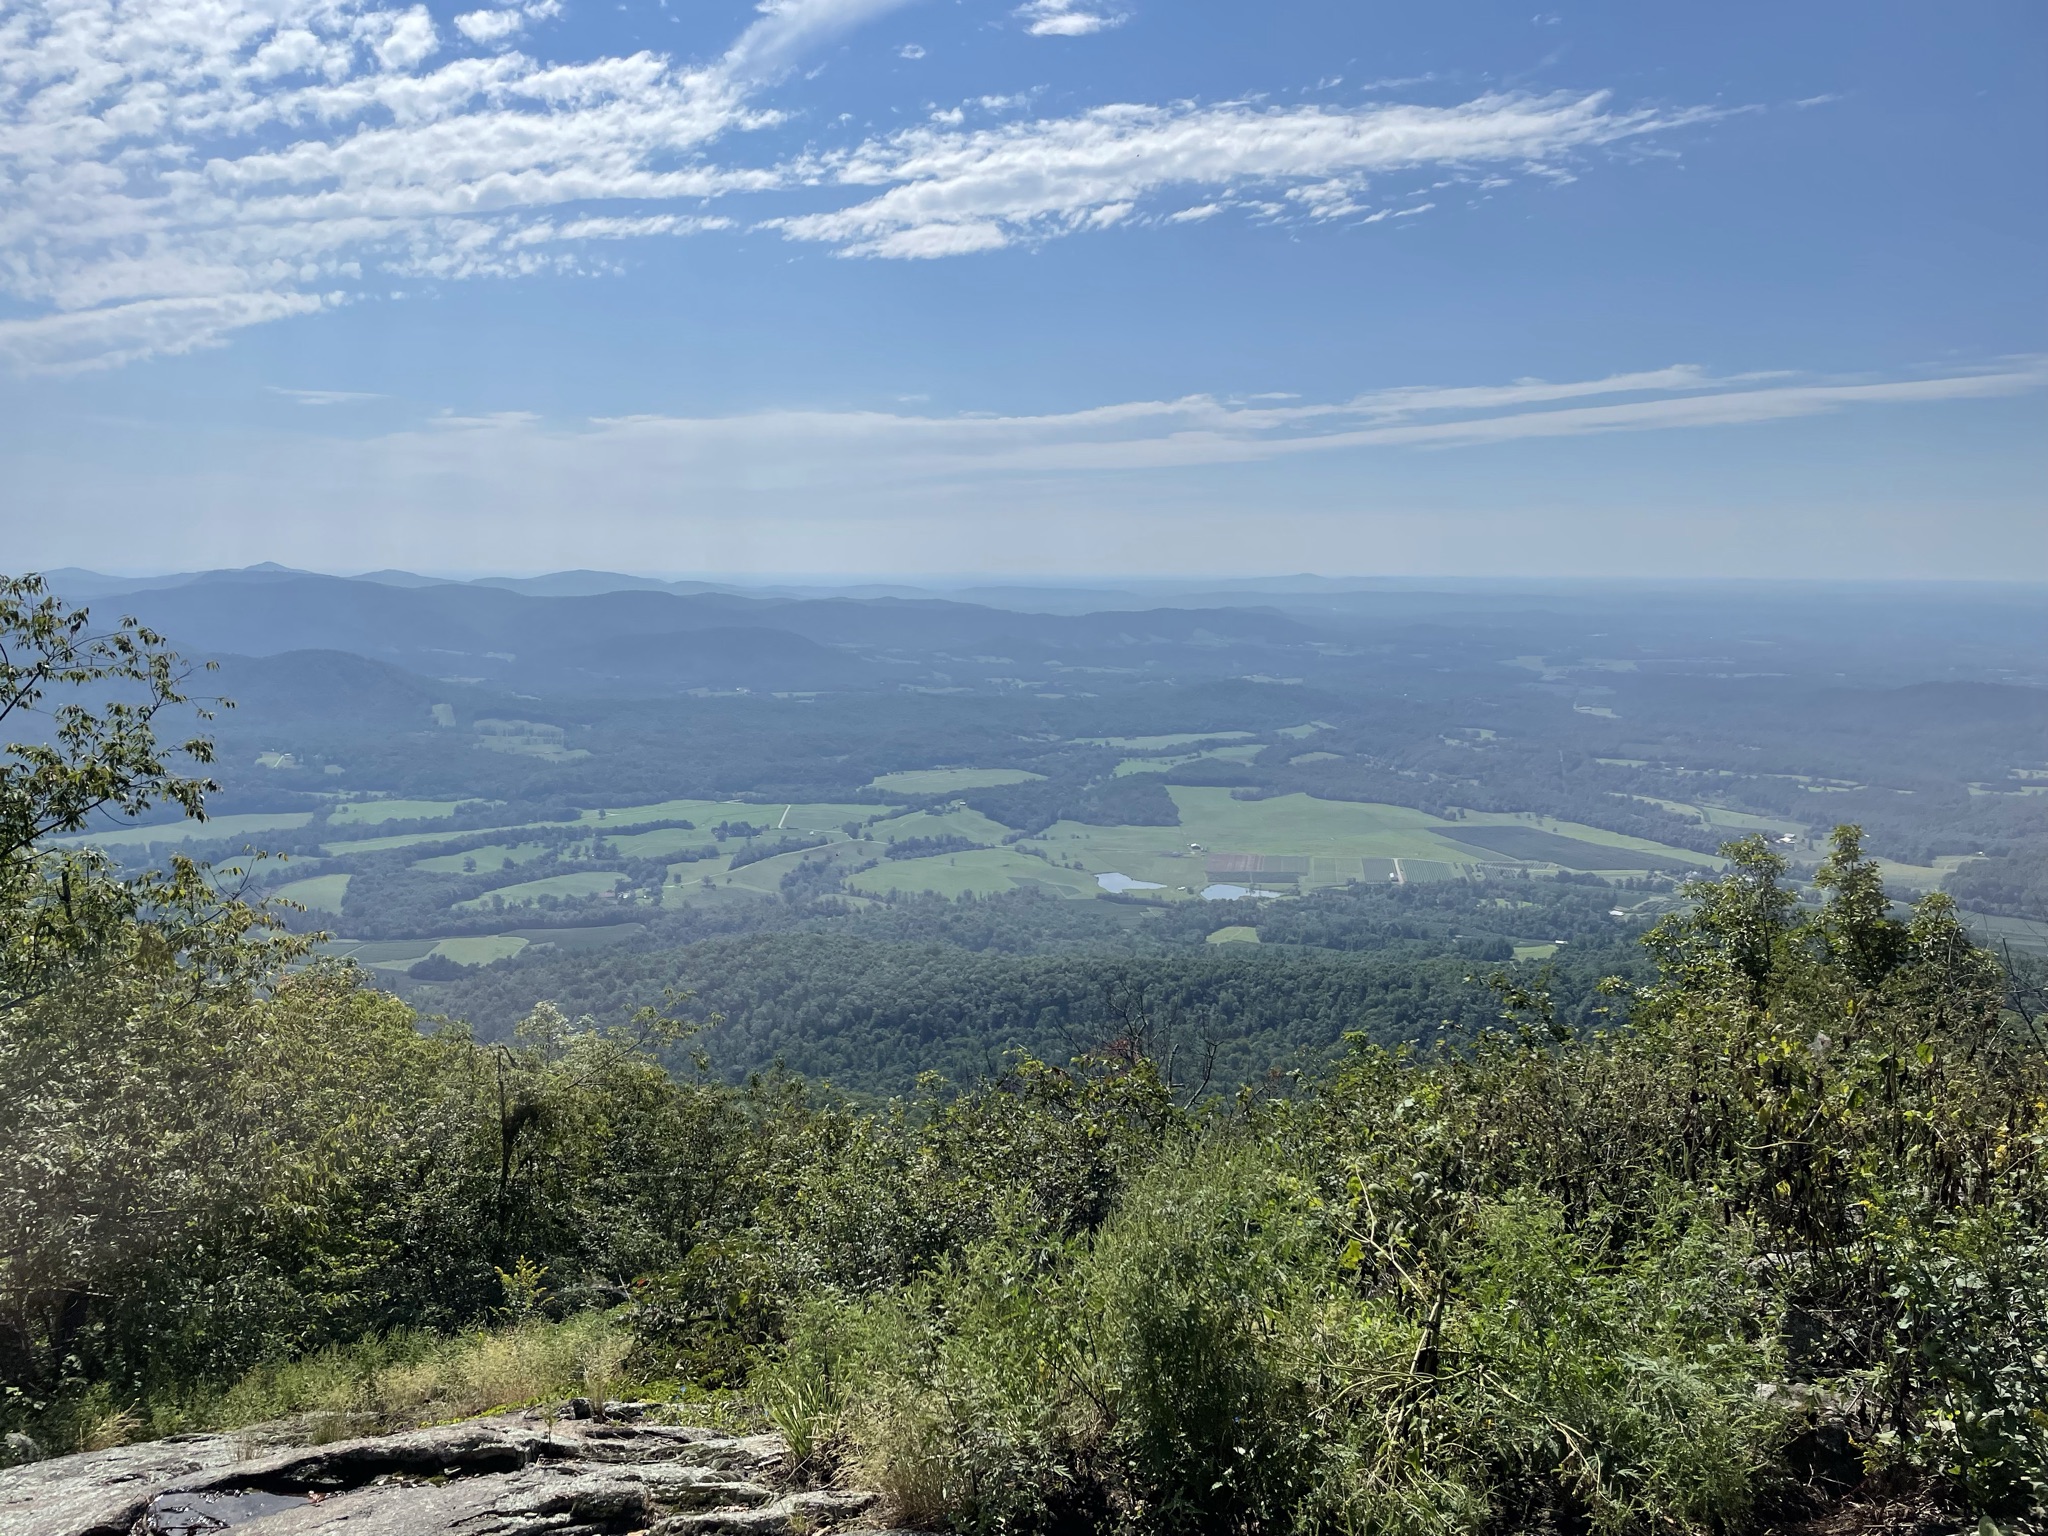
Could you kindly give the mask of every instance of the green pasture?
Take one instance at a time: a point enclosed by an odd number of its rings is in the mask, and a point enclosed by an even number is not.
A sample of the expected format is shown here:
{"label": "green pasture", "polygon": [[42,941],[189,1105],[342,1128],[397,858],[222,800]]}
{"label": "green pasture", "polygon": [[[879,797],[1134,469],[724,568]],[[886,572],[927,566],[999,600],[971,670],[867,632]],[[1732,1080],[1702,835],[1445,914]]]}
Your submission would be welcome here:
{"label": "green pasture", "polygon": [[979,843],[1000,845],[1012,829],[976,811],[961,806],[947,810],[916,813],[879,822],[866,830],[868,838],[882,844],[916,838],[955,836]]}
{"label": "green pasture", "polygon": [[1204,744],[1248,740],[1256,734],[1249,731],[1237,730],[1120,737],[1082,738],[1088,744],[1112,747],[1135,752],[1158,752]]}
{"label": "green pasture", "polygon": [[1773,835],[1794,834],[1804,839],[1808,834],[1806,824],[1785,819],[1738,811],[1696,802],[1683,802],[1643,795],[1627,797],[1662,808],[1680,816],[1696,815],[1709,827],[1728,830],[1732,839],[1751,832],[1762,832]]}
{"label": "green pasture", "polygon": [[349,959],[369,968],[402,971],[432,952],[438,940],[430,938],[381,941],[336,940],[320,947],[323,952],[337,958]]}
{"label": "green pasture", "polygon": [[634,806],[582,810],[575,824],[585,827],[603,829],[608,836],[615,830],[653,821],[690,820],[705,828],[727,821],[740,820],[753,824],[772,823],[782,808],[731,800],[686,799]]}
{"label": "green pasture", "polygon": [[[672,910],[695,907],[710,907],[757,902],[769,894],[753,887],[728,884],[719,866],[701,863],[671,868],[684,874],[682,883],[664,885],[661,900],[662,907]],[[701,881],[708,873],[714,884],[706,888]]]}
{"label": "green pasture", "polygon": [[[734,888],[752,890],[763,895],[779,895],[781,878],[808,856],[814,860],[832,858],[836,852],[846,857],[862,845],[842,842],[823,849],[799,850],[755,861],[716,876],[721,886],[729,881]],[[879,850],[868,852],[867,857],[877,857]],[[684,878],[685,887],[690,883],[687,872]],[[684,868],[703,868],[699,865]]]}
{"label": "green pasture", "polygon": [[1091,874],[1056,867],[1014,848],[997,847],[909,860],[884,860],[875,867],[848,878],[849,887],[864,894],[880,896],[891,892],[933,892],[953,899],[963,894],[992,895],[1019,889],[1036,889],[1062,897],[1091,898],[1098,892]]}
{"label": "green pasture", "polygon": [[299,903],[310,910],[340,915],[351,875],[344,873],[315,876],[293,881],[275,888],[267,894],[275,898]]}
{"label": "green pasture", "polygon": [[[684,849],[700,847],[714,841],[710,828],[701,822],[696,829],[670,828],[619,835],[605,834],[605,841],[621,858],[657,858],[672,854]],[[734,840],[725,845],[736,848],[744,845]]]}
{"label": "green pasture", "polygon": [[908,795],[930,795],[1001,786],[1043,779],[1043,775],[1017,769],[960,767],[896,772],[878,776],[869,783],[871,789]]}
{"label": "green pasture", "polygon": [[522,939],[534,948],[551,947],[562,950],[583,950],[605,947],[630,940],[646,932],[646,924],[639,922],[625,922],[591,927],[549,928],[531,928],[510,930],[499,937]]}
{"label": "green pasture", "polygon": [[743,821],[756,825],[773,825],[784,807],[734,800],[682,799],[643,805],[583,810],[576,824],[610,831],[646,822],[686,819],[706,828],[724,821]]}
{"label": "green pasture", "polygon": [[848,820],[861,821],[887,808],[871,804],[758,802],[730,800],[675,800],[646,805],[583,811],[576,824],[602,829],[610,838],[615,830],[655,821],[690,820],[705,834],[720,822],[742,821],[755,826],[788,832],[836,830]]}
{"label": "green pasture", "polygon": [[891,807],[862,804],[819,803],[798,803],[787,807],[787,818],[781,822],[781,830],[788,832],[830,832],[839,830],[847,821],[863,822],[879,813],[888,811]]}
{"label": "green pasture", "polygon": [[513,935],[486,935],[445,938],[436,943],[432,953],[457,963],[468,965],[483,965],[518,954],[528,946],[529,940]]}
{"label": "green pasture", "polygon": [[515,866],[543,857],[548,851],[547,846],[539,843],[491,844],[462,853],[435,856],[415,861],[412,867],[423,872],[441,874],[486,873],[504,868],[508,861]]}
{"label": "green pasture", "polygon": [[1482,824],[1456,823],[1442,834],[1484,862],[1499,860],[1599,872],[1628,872],[1654,867],[1668,868],[1677,861],[1683,869],[1693,867],[1692,856],[1681,856],[1675,861],[1669,854],[1654,854],[1606,841],[1589,841],[1526,824]]}
{"label": "green pasture", "polygon": [[201,822],[189,819],[160,825],[120,827],[51,840],[60,844],[139,848],[154,844],[208,842],[250,837],[267,832],[299,829],[311,822],[312,812],[290,813],[255,813],[215,816]]}
{"label": "green pasture", "polygon": [[1917,889],[1924,892],[1939,889],[1945,879],[1962,860],[1958,858],[1942,858],[1932,865],[1910,864],[1878,857],[1874,861],[1878,866],[1888,887]]}
{"label": "green pasture", "polygon": [[580,898],[614,891],[624,877],[612,871],[577,871],[547,877],[497,889],[482,896],[455,904],[453,910],[464,911],[494,910],[501,902],[506,906],[529,904],[547,896]]}
{"label": "green pasture", "polygon": [[[1584,824],[1537,815],[1471,812],[1455,823],[1440,823],[1448,837],[1455,839],[1460,830],[1523,827],[1580,843],[1643,854],[1648,860],[1640,864],[1604,866],[1570,866],[1648,869],[1662,864],[1686,863],[1703,870],[1719,869],[1721,861],[1715,857]],[[1532,862],[1552,862],[1538,857]]]}
{"label": "green pasture", "polygon": [[444,800],[382,799],[342,802],[333,806],[328,813],[328,825],[337,827],[374,825],[399,820],[425,820],[442,819],[452,815],[460,802]]}
{"label": "green pasture", "polygon": [[510,934],[438,939],[430,938],[378,941],[335,940],[321,947],[323,952],[338,958],[350,959],[370,969],[401,972],[432,954],[463,964],[485,964],[520,953],[528,944],[528,939]]}
{"label": "green pasture", "polygon": [[1210,944],[1220,944],[1238,942],[1244,942],[1256,944],[1260,942],[1258,928],[1247,925],[1231,925],[1216,930],[1207,935],[1206,942]]}
{"label": "green pasture", "polygon": [[[1063,820],[1026,844],[1063,863],[1078,860],[1092,873],[1116,872],[1166,886],[1165,895],[1198,893],[1209,882],[1205,865],[1210,854],[1243,853],[1309,859],[1309,869],[1289,882],[1258,875],[1216,877],[1221,881],[1269,888],[1304,889],[1356,880],[1385,883],[1390,876],[1405,882],[1453,878],[1478,863],[1522,863],[1567,853],[1593,867],[1644,868],[1681,861],[1706,868],[1715,862],[1701,855],[1550,818],[1477,815],[1451,822],[1408,807],[1321,799],[1299,794],[1256,800],[1235,800],[1226,788],[1170,786],[1182,822],[1178,827],[1097,827]],[[1460,831],[1494,840],[1513,836],[1541,846],[1542,852],[1515,856],[1457,840]],[[1603,850],[1643,854],[1640,864]]]}
{"label": "green pasture", "polygon": [[[322,851],[331,858],[357,853],[370,853],[410,847],[428,847],[475,835],[474,830],[447,830],[442,831],[399,834],[322,843]],[[517,831],[521,828],[503,828],[496,831]]]}
{"label": "green pasture", "polygon": [[[654,804],[583,812],[574,823],[532,823],[496,829],[507,835],[571,825],[601,834],[623,857],[660,857],[677,849],[701,845],[718,823],[738,821],[784,833],[837,831],[846,821],[862,821],[888,808],[867,804],[822,803],[770,804],[736,801],[678,800]],[[426,847],[475,834],[470,831],[428,831],[325,843],[322,850],[330,856],[378,852],[413,846]],[[697,829],[670,828],[635,834],[631,828],[651,821],[691,820]],[[479,869],[495,867],[485,862],[486,850],[501,863],[507,849],[521,846],[511,843],[476,852]],[[307,817],[259,819],[281,824],[303,825]],[[433,861],[436,872],[461,872],[461,855],[456,856],[452,867],[444,871]],[[354,804],[415,805],[435,803],[386,801]]]}
{"label": "green pasture", "polygon": [[1251,761],[1265,749],[1262,743],[1253,742],[1224,746],[1187,754],[1162,757],[1133,757],[1122,760],[1113,771],[1117,777],[1139,773],[1168,773],[1195,763],[1208,761],[1242,763]]}
{"label": "green pasture", "polygon": [[2008,946],[2012,949],[2031,951],[2037,954],[2048,954],[2048,922],[2037,920],[1966,912],[1961,915],[1977,941],[1996,952]]}

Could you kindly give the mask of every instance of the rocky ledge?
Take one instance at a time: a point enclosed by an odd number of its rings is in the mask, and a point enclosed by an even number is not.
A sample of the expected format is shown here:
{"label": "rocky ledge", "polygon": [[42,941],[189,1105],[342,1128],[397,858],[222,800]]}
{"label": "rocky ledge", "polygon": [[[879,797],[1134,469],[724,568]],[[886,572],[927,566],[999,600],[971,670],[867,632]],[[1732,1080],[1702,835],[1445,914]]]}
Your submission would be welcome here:
{"label": "rocky ledge", "polygon": [[0,1471],[0,1530],[11,1536],[193,1536],[232,1528],[244,1536],[688,1536],[739,1533],[761,1536],[863,1529],[875,1495],[842,1489],[793,1490],[784,1486],[787,1448],[777,1435],[733,1437],[700,1428],[646,1422],[632,1405],[610,1405],[612,1414],[579,1418],[530,1409],[431,1429],[280,1448],[274,1435],[204,1434],[64,1456]]}

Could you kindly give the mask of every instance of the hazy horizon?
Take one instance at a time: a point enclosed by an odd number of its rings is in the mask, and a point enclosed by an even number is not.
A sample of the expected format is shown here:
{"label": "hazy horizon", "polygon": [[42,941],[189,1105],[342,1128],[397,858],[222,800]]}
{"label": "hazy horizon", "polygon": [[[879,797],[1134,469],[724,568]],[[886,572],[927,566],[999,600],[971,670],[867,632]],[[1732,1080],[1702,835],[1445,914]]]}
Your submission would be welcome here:
{"label": "hazy horizon", "polygon": [[0,40],[0,174],[0,525],[13,564],[185,569],[277,562],[329,570],[654,568],[760,579],[835,571],[988,581],[1354,570],[1380,576],[2048,579],[2048,303],[2048,132],[2048,12],[1992,2],[1937,14],[1829,4],[1668,12],[1606,2],[1556,12],[1489,2],[1407,13],[1105,0],[751,0],[490,3],[28,0]]}
{"label": "hazy horizon", "polygon": [[1401,574],[1332,571],[1196,572],[1181,575],[1133,570],[1105,570],[1091,573],[936,571],[722,571],[593,567],[520,567],[449,569],[300,567],[262,559],[245,566],[191,567],[46,566],[43,576],[87,575],[124,583],[256,572],[361,581],[403,576],[433,583],[535,582],[554,577],[584,576],[676,585],[698,584],[740,587],[840,589],[899,586],[935,591],[1032,589],[1115,592],[1151,588],[1179,592],[1203,588],[1287,591],[1295,582],[1332,590],[1429,588],[1456,591],[1608,589],[1619,587],[1767,592],[1807,589],[2048,592],[2048,578],[2001,576],[1957,577],[1807,577],[1663,574],[1491,576],[1432,571]]}

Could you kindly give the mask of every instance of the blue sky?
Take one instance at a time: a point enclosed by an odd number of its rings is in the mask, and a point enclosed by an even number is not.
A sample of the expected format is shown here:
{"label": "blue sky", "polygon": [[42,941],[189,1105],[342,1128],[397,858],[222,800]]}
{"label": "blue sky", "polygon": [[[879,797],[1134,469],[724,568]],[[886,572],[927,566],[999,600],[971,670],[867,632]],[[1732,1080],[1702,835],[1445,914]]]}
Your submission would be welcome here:
{"label": "blue sky", "polygon": [[2048,14],[2035,5],[1412,6],[1135,0],[791,0],[760,9],[705,1],[20,0],[0,14],[0,510],[9,563],[136,570],[273,559],[331,570],[527,571],[580,565],[722,575],[1464,574],[2048,578],[2043,418]]}

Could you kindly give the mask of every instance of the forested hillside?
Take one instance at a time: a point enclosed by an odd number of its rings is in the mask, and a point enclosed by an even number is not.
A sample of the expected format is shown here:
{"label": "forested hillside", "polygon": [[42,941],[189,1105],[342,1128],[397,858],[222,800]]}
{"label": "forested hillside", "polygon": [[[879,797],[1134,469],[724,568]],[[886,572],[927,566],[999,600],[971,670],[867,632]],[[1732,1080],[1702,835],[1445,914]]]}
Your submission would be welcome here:
{"label": "forested hillside", "polygon": [[[518,1402],[632,1394],[681,1419],[776,1429],[792,1484],[858,1480],[899,1524],[967,1532],[1621,1532],[2022,1528],[2047,1502],[2048,1071],[2036,985],[1973,946],[1943,894],[1898,915],[1855,827],[1836,829],[1808,905],[1763,837],[1727,843],[1723,873],[1696,879],[1605,980],[1561,969],[1561,988],[1491,957],[1518,929],[1513,888],[1352,892],[1248,913],[1261,945],[1209,945],[1196,907],[1133,908],[1108,948],[1060,903],[877,908],[858,925],[739,932],[686,947],[495,971],[478,1013],[526,1009],[511,1030],[426,1019],[183,862],[140,876],[62,835],[102,812],[204,807],[207,744],[161,737],[197,679],[138,626],[97,633],[23,582],[4,589],[6,712],[57,723],[0,770],[0,1410],[11,1458],[261,1419],[392,1428]],[[812,1051],[815,1070],[914,1060],[917,1042],[955,1040],[952,1069],[875,1108],[780,1070],[727,1080],[700,1017],[726,987],[761,988],[759,1051]],[[1571,947],[1613,919],[1564,884],[1540,914]],[[585,988],[594,1019],[506,991],[521,976]],[[1311,1047],[1301,1076],[1264,1077],[1281,1048]],[[627,1011],[678,974],[700,995]],[[870,964],[924,931],[918,966]]]}
{"label": "forested hillside", "polygon": [[[1633,925],[1610,915],[1607,895],[1525,882],[1336,891],[1295,903],[1216,903],[1197,909],[1127,908],[1131,921],[1112,938],[1067,902],[1022,894],[963,904],[929,900],[834,916],[806,907],[767,909],[770,930],[669,946],[653,936],[618,948],[535,951],[516,960],[468,971],[412,971],[442,979],[399,986],[416,1009],[466,1020],[483,1039],[504,1039],[540,1001],[614,1025],[670,998],[697,1021],[718,1021],[693,1041],[728,1082],[774,1064],[863,1096],[907,1092],[926,1070],[962,1085],[999,1071],[1016,1052],[1057,1061],[1096,1048],[1140,1015],[1173,1032],[1184,1048],[1210,1054],[1216,1084],[1230,1087],[1329,1059],[1355,1031],[1387,1046],[1467,1039],[1498,1017],[1486,976],[1502,970],[1541,971],[1561,1010],[1576,1022],[1593,1022],[1602,977],[1642,971]],[[1544,959],[1514,964],[1518,936],[1535,933],[1566,942]],[[1249,942],[1205,943],[1216,931],[1241,932]]]}

